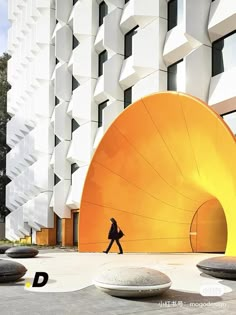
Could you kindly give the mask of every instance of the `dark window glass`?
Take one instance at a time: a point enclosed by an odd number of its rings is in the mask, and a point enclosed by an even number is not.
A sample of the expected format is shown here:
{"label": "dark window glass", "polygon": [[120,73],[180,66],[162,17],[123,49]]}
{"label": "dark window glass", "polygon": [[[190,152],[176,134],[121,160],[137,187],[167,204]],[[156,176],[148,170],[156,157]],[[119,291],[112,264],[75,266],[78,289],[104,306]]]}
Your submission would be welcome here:
{"label": "dark window glass", "polygon": [[177,89],[177,84],[176,80],[177,74],[177,64],[176,64],[169,66],[167,69],[167,90],[171,90],[176,91]]}
{"label": "dark window glass", "polygon": [[54,173],[54,187],[56,185],[60,182],[60,178]]}
{"label": "dark window glass", "polygon": [[176,0],[170,0],[168,3],[168,31],[175,27],[177,24],[177,11],[178,1]]}
{"label": "dark window glass", "polygon": [[132,102],[132,87],[129,88],[125,90],[124,91],[124,108],[125,108],[131,104]]}
{"label": "dark window glass", "polygon": [[76,4],[78,0],[73,0],[73,5],[75,5]]}
{"label": "dark window glass", "polygon": [[182,58],[181,60],[172,65],[167,68],[167,90],[176,91],[177,91],[177,76],[179,68],[179,64],[184,60]]}
{"label": "dark window glass", "polygon": [[79,165],[78,167],[77,163],[73,163],[72,165],[71,163],[71,186],[72,184],[72,175],[75,171],[79,169]]}
{"label": "dark window glass", "polygon": [[231,110],[233,111],[230,111],[226,113],[220,115],[223,119],[230,115],[234,113],[235,114],[236,114],[236,110]]}
{"label": "dark window glass", "polygon": [[224,72],[224,63],[223,56],[224,40],[221,39],[213,43],[212,44],[212,76],[214,76],[220,73]]}
{"label": "dark window glass", "polygon": [[104,75],[103,74],[103,65],[104,63],[107,59],[107,51],[105,50],[99,54],[98,57],[99,61],[98,59],[98,76]]}
{"label": "dark window glass", "polygon": [[75,171],[79,169],[79,165],[78,167],[77,163],[73,163],[72,165],[71,163],[71,173],[72,175]]}
{"label": "dark window glass", "polygon": [[57,25],[58,21],[56,18],[56,23]]}
{"label": "dark window glass", "polygon": [[57,245],[61,245],[62,243],[62,219],[60,217],[56,216],[56,243]]}
{"label": "dark window glass", "polygon": [[138,27],[137,25],[136,27],[132,29],[132,30],[125,34],[124,52],[124,57],[125,59],[132,55],[132,38],[135,33],[136,35],[136,30]]}
{"label": "dark window glass", "polygon": [[129,2],[129,0],[125,0],[125,4]]}
{"label": "dark window glass", "polygon": [[224,37],[212,43],[212,76],[214,76],[218,74],[228,70],[236,66],[235,50],[236,48],[236,32],[234,31],[235,32],[231,33]]}
{"label": "dark window glass", "polygon": [[79,86],[79,82],[75,79],[73,75],[72,76],[72,91],[73,91]]}
{"label": "dark window glass", "polygon": [[71,122],[72,133],[77,129],[80,127],[80,126],[77,121],[73,118]]}
{"label": "dark window glass", "polygon": [[106,101],[98,105],[98,127],[101,127],[103,122],[103,110],[107,105],[108,100],[106,100]]}
{"label": "dark window glass", "polygon": [[60,102],[58,98],[56,96],[55,98],[55,106],[59,104]]}
{"label": "dark window glass", "polygon": [[106,3],[104,1],[100,3],[99,6],[99,25],[100,27],[103,23],[103,20],[105,16],[106,16],[108,12],[108,8]]}
{"label": "dark window glass", "polygon": [[59,62],[59,61],[56,57],[56,64],[60,63]]}
{"label": "dark window glass", "polygon": [[79,44],[79,42],[75,36],[73,34],[73,48],[72,46],[73,49],[77,47]]}
{"label": "dark window glass", "polygon": [[78,224],[79,214],[80,213],[77,212],[73,213],[73,244],[74,246],[78,245]]}
{"label": "dark window glass", "polygon": [[55,146],[57,146],[61,141],[55,134]]}
{"label": "dark window glass", "polygon": [[234,111],[231,111],[227,113],[222,114],[221,116],[226,123],[229,127],[235,136],[236,134],[236,110],[232,110]]}

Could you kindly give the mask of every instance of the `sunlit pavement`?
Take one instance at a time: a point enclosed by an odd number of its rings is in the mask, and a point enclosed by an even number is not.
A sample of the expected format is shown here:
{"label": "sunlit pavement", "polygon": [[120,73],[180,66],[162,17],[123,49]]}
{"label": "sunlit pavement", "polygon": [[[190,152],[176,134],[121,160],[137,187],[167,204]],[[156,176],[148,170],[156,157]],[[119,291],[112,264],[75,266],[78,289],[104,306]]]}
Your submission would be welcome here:
{"label": "sunlit pavement", "polygon": [[[224,314],[236,314],[236,281],[221,280],[204,275],[196,268],[196,264],[202,260],[211,257],[220,256],[216,254],[126,254],[122,255],[97,253],[82,253],[52,250],[41,250],[36,258],[30,259],[14,259],[25,266],[28,270],[23,280],[13,284],[0,284],[0,306],[1,314],[94,314],[145,314],[149,315],[156,314],[158,309],[158,314],[207,314],[211,313]],[[93,279],[101,269],[114,266],[129,266],[147,267],[156,269],[168,275],[172,281],[171,289],[161,296],[143,299],[123,299],[110,296],[100,291],[93,286]],[[46,272],[49,276],[49,282],[42,288],[33,288],[32,284],[36,272]],[[201,296],[201,287],[214,287],[221,288],[222,296]],[[4,255],[0,255],[0,259],[11,259]]]}

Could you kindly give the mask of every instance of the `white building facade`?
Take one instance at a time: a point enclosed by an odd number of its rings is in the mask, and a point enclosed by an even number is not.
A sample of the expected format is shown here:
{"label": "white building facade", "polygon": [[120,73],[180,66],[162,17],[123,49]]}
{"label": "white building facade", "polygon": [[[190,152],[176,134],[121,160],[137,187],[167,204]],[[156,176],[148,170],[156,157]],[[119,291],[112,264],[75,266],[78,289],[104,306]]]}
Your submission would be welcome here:
{"label": "white building facade", "polygon": [[8,95],[8,112],[12,117],[7,126],[7,143],[11,149],[7,156],[7,174],[11,180],[6,189],[6,206],[11,212],[6,219],[6,238],[16,240],[31,236],[33,243],[73,245],[77,243],[77,230],[78,216],[84,181],[92,155],[108,127],[119,114],[131,103],[148,94],[160,91],[173,90],[184,92],[202,99],[215,109],[226,121],[236,134],[236,60],[234,52],[236,45],[236,2],[231,0],[104,0],[9,0],[9,19],[12,25],[9,31],[8,49],[11,56],[8,66],[8,80],[11,85]]}

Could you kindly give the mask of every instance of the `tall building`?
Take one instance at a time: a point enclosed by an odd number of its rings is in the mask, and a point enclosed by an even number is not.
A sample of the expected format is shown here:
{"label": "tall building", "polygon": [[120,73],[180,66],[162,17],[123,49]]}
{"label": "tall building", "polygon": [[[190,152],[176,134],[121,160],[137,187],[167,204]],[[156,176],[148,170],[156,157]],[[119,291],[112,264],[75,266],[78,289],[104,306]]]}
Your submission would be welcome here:
{"label": "tall building", "polygon": [[181,91],[199,98],[207,103],[224,118],[234,133],[236,133],[236,91],[235,87],[236,61],[234,54],[236,43],[235,1],[225,0],[98,0],[9,0],[9,19],[12,25],[9,31],[8,47],[11,58],[8,64],[8,80],[11,86],[8,96],[8,112],[12,117],[7,126],[7,142],[11,149],[7,156],[7,174],[12,181],[7,185],[6,197],[6,206],[11,212],[6,219],[6,238],[14,240],[32,236],[32,243],[73,245],[78,242],[77,226],[83,186],[90,161],[97,146],[107,129],[117,116],[130,104],[141,97],[154,92],[169,90]]}

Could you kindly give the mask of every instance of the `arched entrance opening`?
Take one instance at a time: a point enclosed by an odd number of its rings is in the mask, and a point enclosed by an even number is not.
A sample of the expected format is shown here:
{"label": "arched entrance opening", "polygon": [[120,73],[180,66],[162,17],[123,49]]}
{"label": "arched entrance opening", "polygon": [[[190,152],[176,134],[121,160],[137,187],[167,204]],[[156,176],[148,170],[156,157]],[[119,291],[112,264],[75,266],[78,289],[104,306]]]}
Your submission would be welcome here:
{"label": "arched entrance opening", "polygon": [[227,225],[225,216],[224,211],[221,205],[217,199],[209,200],[199,207],[194,216],[190,229],[190,237],[191,245],[193,252],[219,253],[224,253],[226,248],[227,240]]}

